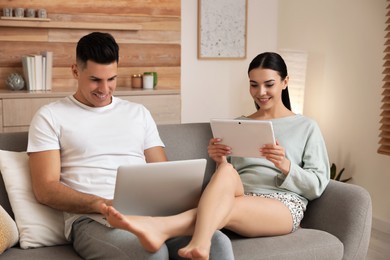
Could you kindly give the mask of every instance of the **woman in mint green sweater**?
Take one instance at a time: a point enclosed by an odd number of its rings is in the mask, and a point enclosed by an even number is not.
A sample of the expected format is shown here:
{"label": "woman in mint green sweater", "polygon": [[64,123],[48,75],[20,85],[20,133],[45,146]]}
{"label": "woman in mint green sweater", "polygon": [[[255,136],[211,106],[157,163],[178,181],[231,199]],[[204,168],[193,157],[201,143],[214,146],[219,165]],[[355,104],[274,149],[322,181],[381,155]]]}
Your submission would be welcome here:
{"label": "woman in mint green sweater", "polygon": [[329,182],[329,163],[326,147],[318,125],[310,118],[291,112],[288,91],[288,77],[286,64],[280,55],[268,52],[260,54],[251,61],[248,71],[250,85],[249,89],[257,109],[253,114],[239,119],[256,120],[268,120],[272,121],[277,143],[259,147],[259,152],[263,157],[257,158],[230,157],[230,148],[220,143],[222,139],[214,138],[209,141],[208,154],[217,164],[217,169],[203,193],[197,209],[190,210],[174,216],[159,218],[152,218],[124,216],[112,208],[107,208],[107,218],[111,225],[129,230],[137,235],[146,249],[150,251],[157,250],[166,239],[181,235],[192,235],[192,241],[178,252],[180,256],[193,259],[208,259],[212,236],[216,229],[225,228],[247,237],[270,236],[287,234],[298,229],[308,202],[320,196]]}

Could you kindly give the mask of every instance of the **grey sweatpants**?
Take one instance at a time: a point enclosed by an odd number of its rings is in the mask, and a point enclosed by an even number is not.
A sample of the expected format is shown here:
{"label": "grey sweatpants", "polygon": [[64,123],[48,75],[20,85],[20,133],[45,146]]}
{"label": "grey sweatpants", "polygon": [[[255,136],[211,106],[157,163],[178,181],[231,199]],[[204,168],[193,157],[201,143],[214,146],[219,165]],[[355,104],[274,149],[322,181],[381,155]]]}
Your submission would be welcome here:
{"label": "grey sweatpants", "polygon": [[[168,240],[156,253],[150,253],[144,250],[137,237],[130,232],[118,229],[113,229],[105,226],[87,217],[81,217],[73,223],[72,232],[73,247],[80,256],[85,259],[134,259],[138,260],[142,259],[155,260],[182,259],[177,254],[178,250],[188,244],[190,237],[180,237]],[[211,260],[216,259],[233,260],[234,256],[230,239],[220,231],[216,231],[212,239],[212,243],[210,255]]]}

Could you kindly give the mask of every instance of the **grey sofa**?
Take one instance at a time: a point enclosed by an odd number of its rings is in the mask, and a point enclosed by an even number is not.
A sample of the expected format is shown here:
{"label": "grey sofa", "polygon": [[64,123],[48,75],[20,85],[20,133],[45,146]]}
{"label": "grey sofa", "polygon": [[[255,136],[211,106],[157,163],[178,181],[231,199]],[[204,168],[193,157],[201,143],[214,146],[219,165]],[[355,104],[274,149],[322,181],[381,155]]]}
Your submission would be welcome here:
{"label": "grey sofa", "polygon": [[[282,236],[254,238],[244,238],[226,231],[231,238],[234,252],[236,259],[300,259],[332,259],[364,259],[367,253],[370,236],[372,212],[370,196],[366,190],[358,186],[339,182],[331,181],[321,197],[309,203],[307,210],[300,229],[294,233]],[[166,150],[169,160],[176,160],[196,158],[204,158],[208,159],[206,183],[213,171],[215,165],[207,156],[207,147],[208,141],[211,137],[211,131],[208,123],[196,123],[192,124],[168,125],[158,126],[162,138],[166,146]],[[73,249],[71,245],[57,246],[23,250],[16,246],[9,249],[0,255],[0,259],[80,259]],[[0,134],[0,150],[25,151],[27,140],[27,132]],[[9,203],[2,179],[0,177],[0,204],[13,216],[12,210]]]}

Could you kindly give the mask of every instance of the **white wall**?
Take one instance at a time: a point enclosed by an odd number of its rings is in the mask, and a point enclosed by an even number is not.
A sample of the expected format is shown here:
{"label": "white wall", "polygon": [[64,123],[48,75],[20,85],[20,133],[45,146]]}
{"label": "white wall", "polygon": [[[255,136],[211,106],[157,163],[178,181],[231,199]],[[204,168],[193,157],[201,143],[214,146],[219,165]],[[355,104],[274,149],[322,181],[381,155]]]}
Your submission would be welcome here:
{"label": "white wall", "polygon": [[197,0],[182,0],[182,49],[181,53],[182,61],[181,81],[182,99],[182,123],[195,122],[207,122],[214,117],[234,117],[249,113],[255,110],[254,104],[249,94],[249,83],[247,75],[247,69],[250,62],[257,54],[266,51],[275,51],[277,44],[277,1],[271,0],[248,0],[247,58],[240,60],[197,60]]}
{"label": "white wall", "polygon": [[373,214],[376,219],[390,225],[390,205],[387,200],[390,196],[390,157],[377,154],[378,135],[382,79],[382,71],[385,29],[386,0],[330,0],[324,1],[302,0],[248,0],[248,43],[247,59],[238,61],[206,61],[197,59],[197,0],[183,0],[182,8],[182,122],[206,122],[213,117],[235,117],[253,111],[253,104],[248,92],[247,68],[251,59],[260,52],[282,49],[308,50],[309,55],[306,85],[304,114],[314,118],[320,125],[326,141],[331,162],[335,162],[338,167],[346,167],[345,176],[353,176],[353,183],[364,187],[370,192],[373,202]]}
{"label": "white wall", "polygon": [[319,123],[325,137],[331,162],[335,162],[340,167],[346,167],[345,174],[353,177],[352,182],[366,188],[372,196],[374,217],[390,224],[390,205],[387,200],[390,196],[390,157],[377,154],[382,86],[383,57],[385,29],[386,0],[331,0],[323,1],[301,0],[279,0],[278,47],[305,50],[309,52],[308,72],[307,76],[304,114],[315,118]]}

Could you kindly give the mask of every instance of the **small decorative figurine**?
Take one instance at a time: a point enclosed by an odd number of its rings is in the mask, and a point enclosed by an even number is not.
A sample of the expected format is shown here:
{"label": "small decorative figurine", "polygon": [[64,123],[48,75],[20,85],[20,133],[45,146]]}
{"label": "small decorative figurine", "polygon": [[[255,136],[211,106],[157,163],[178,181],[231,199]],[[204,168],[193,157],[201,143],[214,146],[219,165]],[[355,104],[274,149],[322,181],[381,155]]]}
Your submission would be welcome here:
{"label": "small decorative figurine", "polygon": [[16,73],[11,73],[7,78],[5,81],[6,86],[10,89],[13,90],[20,90],[24,88],[25,84],[25,82],[23,78],[20,74]]}

